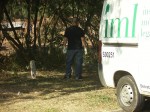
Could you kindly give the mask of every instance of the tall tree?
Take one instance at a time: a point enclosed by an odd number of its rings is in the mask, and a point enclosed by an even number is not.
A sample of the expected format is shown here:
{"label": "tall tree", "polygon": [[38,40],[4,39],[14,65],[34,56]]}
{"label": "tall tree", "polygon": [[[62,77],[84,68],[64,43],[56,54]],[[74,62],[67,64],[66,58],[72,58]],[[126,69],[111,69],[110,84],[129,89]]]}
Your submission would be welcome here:
{"label": "tall tree", "polygon": [[[96,46],[98,38],[98,33],[101,11],[103,3],[103,0],[95,0],[93,3],[93,0],[21,0],[23,1],[17,0],[1,0],[0,3],[0,11],[1,15],[0,22],[2,23],[3,17],[3,12],[5,12],[6,17],[12,28],[12,31],[14,35],[10,34],[9,31],[5,30],[4,29],[2,25],[0,26],[3,30],[3,33],[6,38],[7,35],[7,40],[11,41],[12,45],[15,49],[19,50],[24,53],[27,60],[33,59],[36,54],[35,51],[38,49],[34,49],[37,47],[41,49],[44,45],[45,50],[48,44],[49,45],[60,44],[59,37],[63,35],[59,33],[64,31],[66,27],[70,26],[70,18],[73,17],[77,17],[79,18],[81,23],[81,27],[84,29],[86,34],[88,38],[92,43],[93,41],[93,46]],[[13,26],[12,21],[17,18],[22,19],[24,23],[27,23],[27,26],[25,28],[26,31],[23,34],[22,39],[19,35],[19,31],[16,30]],[[33,31],[31,34],[31,25],[33,23]],[[28,50],[29,55],[26,55]],[[41,51],[38,52],[42,52],[42,50]],[[33,53],[34,55],[31,54]]]}

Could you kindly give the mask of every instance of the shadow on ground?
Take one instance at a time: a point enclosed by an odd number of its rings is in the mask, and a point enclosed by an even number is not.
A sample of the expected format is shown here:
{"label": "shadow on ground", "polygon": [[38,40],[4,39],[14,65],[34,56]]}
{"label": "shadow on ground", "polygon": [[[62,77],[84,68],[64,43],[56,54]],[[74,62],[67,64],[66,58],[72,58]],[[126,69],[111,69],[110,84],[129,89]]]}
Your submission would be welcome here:
{"label": "shadow on ground", "polygon": [[[96,71],[91,71],[86,70],[83,74],[83,81],[76,81],[73,75],[72,78],[68,80],[64,80],[63,77],[64,73],[59,71],[45,71],[37,73],[39,74],[36,79],[32,79],[28,76],[31,75],[28,73],[5,79],[1,79],[0,82],[0,103],[9,102],[12,100],[23,99],[34,99],[41,96],[41,97],[48,94],[53,93],[59,92],[61,94],[55,96],[55,95],[48,98],[50,99],[55,98],[53,97],[59,97],[77,92],[81,92],[95,90],[102,89],[102,87],[101,85]],[[31,94],[38,93],[36,96]],[[27,94],[25,95],[20,95],[22,94]]]}
{"label": "shadow on ground", "polygon": [[[90,68],[84,70],[83,77],[83,81],[76,81],[73,75],[72,78],[68,80],[64,80],[63,77],[64,73],[65,72],[56,70],[52,71],[42,71],[38,72],[38,75],[36,79],[31,79],[30,77],[30,73],[18,74],[18,76],[6,78],[4,79],[0,79],[0,104],[7,103],[12,103],[18,100],[19,99],[25,100],[32,99],[36,99],[41,98],[39,99],[47,100],[52,99],[56,97],[61,97],[75,93],[84,92],[95,90],[103,89],[103,88],[100,83],[96,68],[98,67],[93,67],[95,68],[94,70]],[[142,112],[150,112],[150,100],[146,100],[144,108]],[[123,110],[119,109],[120,110],[115,110],[111,112],[124,112]],[[54,95],[49,95],[52,94]],[[49,97],[44,97],[47,96]]]}

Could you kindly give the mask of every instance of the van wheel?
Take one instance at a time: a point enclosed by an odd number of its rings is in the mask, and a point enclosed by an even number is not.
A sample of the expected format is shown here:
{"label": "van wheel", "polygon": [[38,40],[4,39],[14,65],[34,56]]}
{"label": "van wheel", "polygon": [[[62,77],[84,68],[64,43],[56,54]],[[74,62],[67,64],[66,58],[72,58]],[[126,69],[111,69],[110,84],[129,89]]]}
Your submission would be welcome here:
{"label": "van wheel", "polygon": [[134,80],[132,76],[128,75],[123,77],[119,80],[119,81],[117,85],[117,99],[119,104],[122,109],[128,112],[139,112],[142,108],[144,104],[144,96],[143,96],[140,94],[139,93],[138,89]]}

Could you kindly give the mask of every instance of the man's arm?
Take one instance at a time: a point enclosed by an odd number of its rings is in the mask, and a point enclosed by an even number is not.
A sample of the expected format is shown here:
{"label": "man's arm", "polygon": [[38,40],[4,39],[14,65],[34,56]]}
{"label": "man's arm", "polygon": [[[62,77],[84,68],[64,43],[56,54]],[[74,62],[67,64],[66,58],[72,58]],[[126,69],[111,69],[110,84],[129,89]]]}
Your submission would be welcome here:
{"label": "man's arm", "polygon": [[63,43],[63,53],[65,54],[67,51],[67,45],[68,39],[65,37],[64,36]]}
{"label": "man's arm", "polygon": [[67,43],[68,41],[67,37],[64,37],[63,42],[63,46],[66,47],[67,47]]}
{"label": "man's arm", "polygon": [[82,44],[84,48],[85,56],[87,53],[87,48],[85,40],[85,37],[81,37]]}
{"label": "man's arm", "polygon": [[84,48],[88,48],[86,46],[85,38],[83,37],[81,37],[82,44]]}

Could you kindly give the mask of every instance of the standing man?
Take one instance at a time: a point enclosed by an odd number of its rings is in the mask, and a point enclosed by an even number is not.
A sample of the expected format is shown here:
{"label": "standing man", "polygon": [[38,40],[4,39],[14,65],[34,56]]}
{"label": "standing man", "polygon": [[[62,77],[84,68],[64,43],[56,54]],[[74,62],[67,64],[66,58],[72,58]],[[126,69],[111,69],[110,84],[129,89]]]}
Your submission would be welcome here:
{"label": "standing man", "polygon": [[[73,18],[72,21],[72,26],[71,26],[65,30],[64,39],[64,47],[63,51],[64,53],[67,52],[66,59],[66,73],[64,77],[66,79],[72,78],[71,77],[71,71],[72,73],[71,67],[73,63],[73,62],[75,58],[75,76],[77,80],[82,79],[82,71],[83,55],[83,46],[84,48],[85,54],[87,54],[87,50],[85,42],[85,36],[84,38],[85,33],[84,32],[79,26],[79,20],[77,18]],[[67,48],[67,44],[68,42],[68,46]]]}

